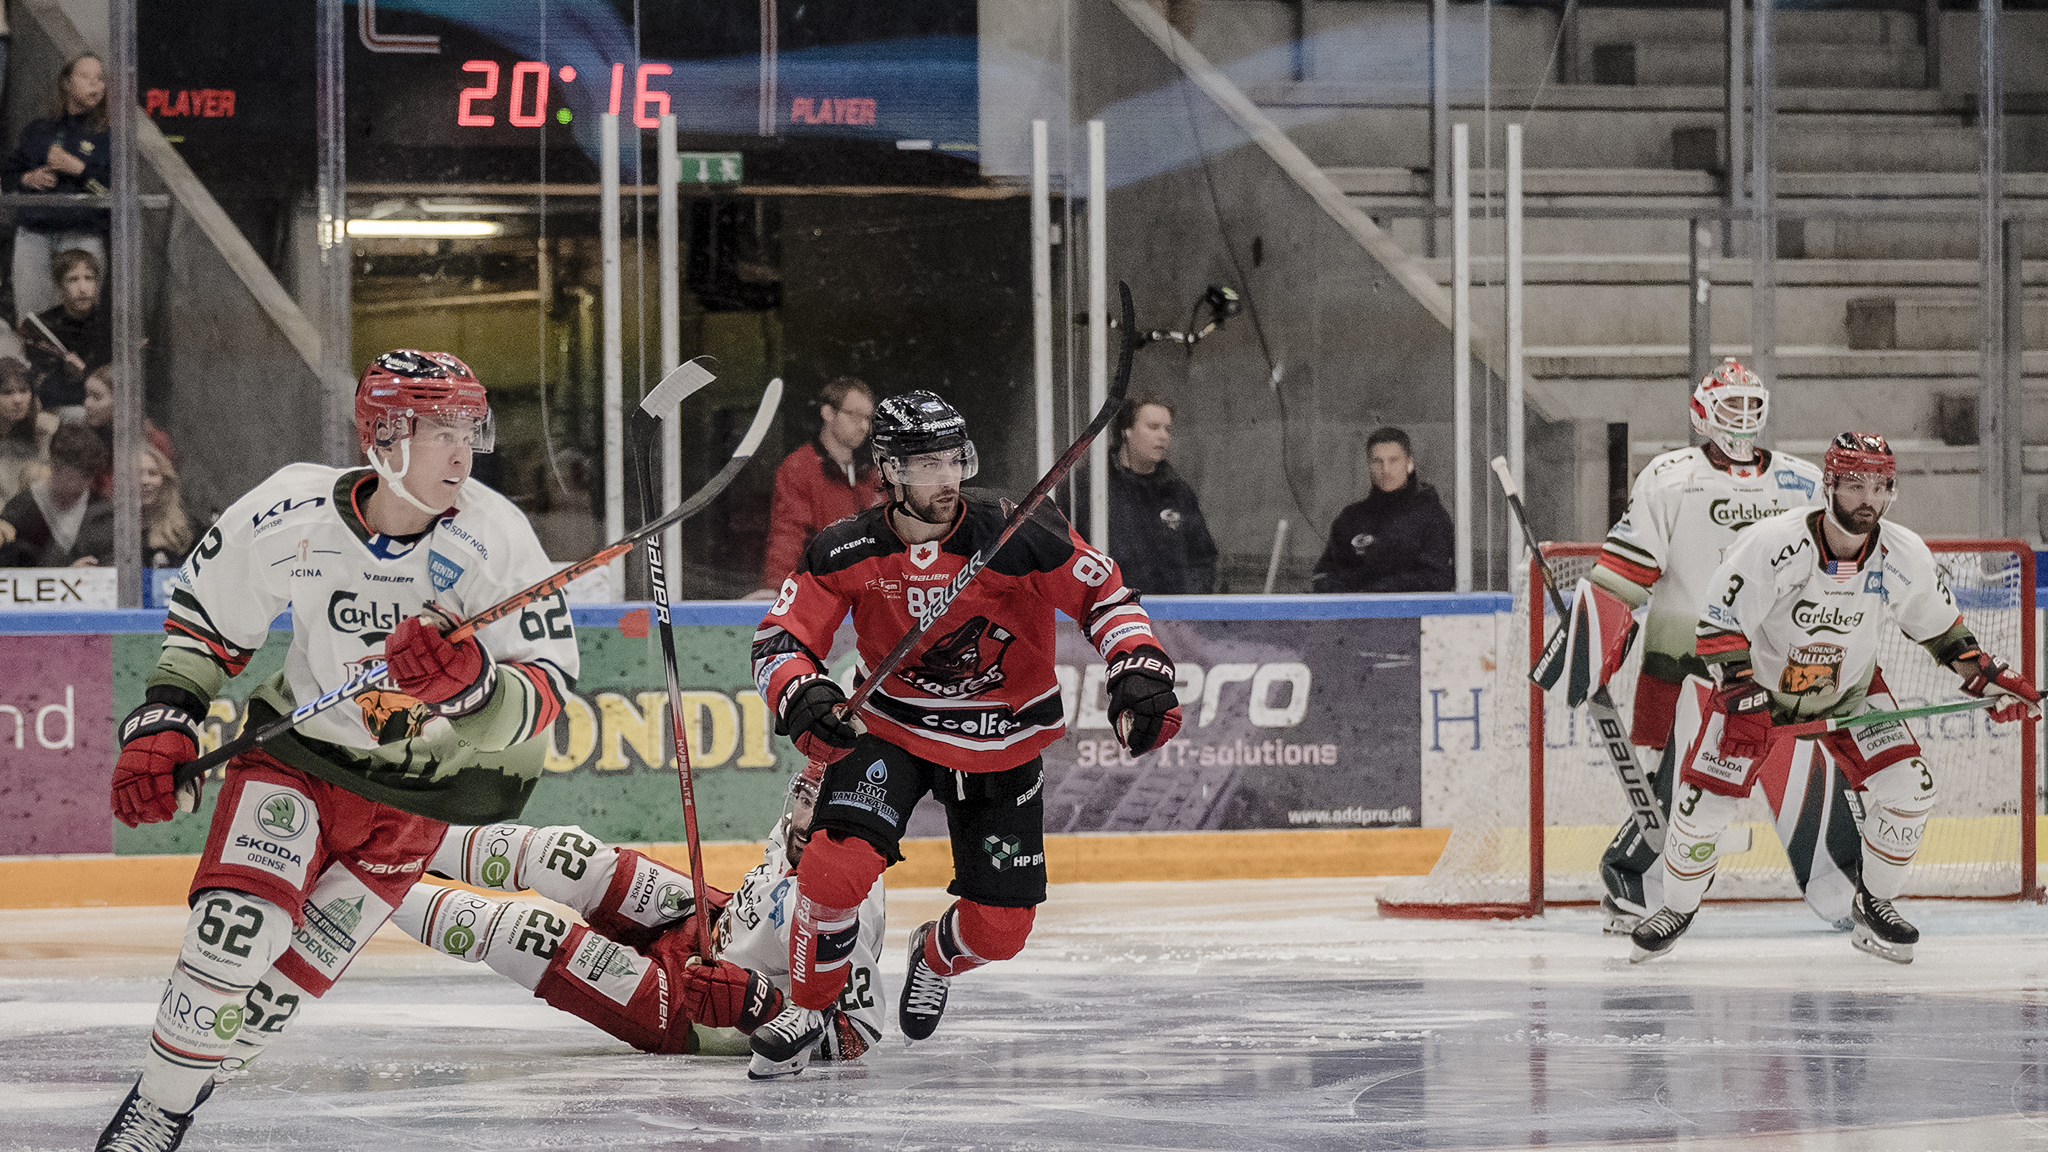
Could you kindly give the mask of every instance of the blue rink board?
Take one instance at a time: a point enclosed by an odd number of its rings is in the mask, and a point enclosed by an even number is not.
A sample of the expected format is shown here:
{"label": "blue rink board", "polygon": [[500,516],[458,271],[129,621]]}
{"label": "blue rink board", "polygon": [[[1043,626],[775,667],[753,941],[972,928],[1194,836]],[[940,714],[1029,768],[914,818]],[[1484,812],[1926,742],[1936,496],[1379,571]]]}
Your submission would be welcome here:
{"label": "blue rink board", "polygon": [[[1482,592],[1473,594],[1429,593],[1374,595],[1286,595],[1158,596],[1144,599],[1151,616],[1163,620],[1289,620],[1410,618],[1447,615],[1479,615],[1511,610],[1511,598],[1505,593]],[[166,614],[163,609],[124,609],[120,610],[0,612],[0,635],[63,635],[161,632]],[[671,607],[677,625],[749,626],[758,625],[769,607],[765,601],[685,601]],[[572,622],[581,627],[615,627],[625,613],[652,609],[649,603],[572,605]],[[272,624],[272,630],[290,630],[290,614],[282,614]]]}

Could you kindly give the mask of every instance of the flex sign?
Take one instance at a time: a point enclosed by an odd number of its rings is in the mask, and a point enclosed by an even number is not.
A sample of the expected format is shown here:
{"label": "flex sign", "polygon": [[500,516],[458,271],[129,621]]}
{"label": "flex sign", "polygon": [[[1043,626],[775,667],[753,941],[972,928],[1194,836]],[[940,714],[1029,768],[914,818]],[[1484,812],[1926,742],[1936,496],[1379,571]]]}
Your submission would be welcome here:
{"label": "flex sign", "polygon": [[0,611],[43,610],[91,610],[116,608],[118,571],[112,568],[22,568],[0,569]]}

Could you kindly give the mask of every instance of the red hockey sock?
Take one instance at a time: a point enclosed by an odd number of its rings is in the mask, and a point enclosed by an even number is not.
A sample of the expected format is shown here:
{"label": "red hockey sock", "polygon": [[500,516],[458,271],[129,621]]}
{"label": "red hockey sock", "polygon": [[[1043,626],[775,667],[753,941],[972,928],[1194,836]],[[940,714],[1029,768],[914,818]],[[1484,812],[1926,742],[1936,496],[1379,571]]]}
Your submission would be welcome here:
{"label": "red hockey sock", "polygon": [[1012,958],[1022,949],[1036,917],[1033,908],[1000,908],[962,899],[956,901],[941,918],[936,929],[926,939],[925,960],[939,975],[955,976],[994,961]]}
{"label": "red hockey sock", "polygon": [[878,852],[864,840],[826,831],[813,836],[798,867],[798,896],[790,934],[791,999],[801,1007],[823,1011],[837,999],[848,975],[851,954],[859,937],[859,907],[887,864]]}

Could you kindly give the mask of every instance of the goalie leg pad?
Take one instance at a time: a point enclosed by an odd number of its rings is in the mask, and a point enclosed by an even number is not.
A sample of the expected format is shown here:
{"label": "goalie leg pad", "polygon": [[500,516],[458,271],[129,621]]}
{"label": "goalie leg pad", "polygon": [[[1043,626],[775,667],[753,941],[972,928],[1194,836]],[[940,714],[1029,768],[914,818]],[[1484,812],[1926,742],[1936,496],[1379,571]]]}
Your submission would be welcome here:
{"label": "goalie leg pad", "polygon": [[1902,893],[1910,864],[1919,847],[1928,817],[1939,796],[1928,762],[1917,756],[1887,767],[1864,780],[1862,786],[1869,800],[1863,824],[1862,863],[1862,885],[1871,895],[1888,901]]}
{"label": "goalie leg pad", "polygon": [[1689,784],[1681,784],[1666,837],[1662,907],[1686,914],[1696,912],[1717,867],[1719,840],[1738,807],[1738,799]]}
{"label": "goalie leg pad", "polygon": [[195,894],[179,959],[160,1002],[139,1086],[140,1096],[169,1112],[189,1113],[209,1085],[243,1025],[246,997],[290,943],[293,931],[291,914],[271,901],[230,889],[209,889]]}
{"label": "goalie leg pad", "polygon": [[682,1010],[680,990],[664,964],[581,926],[570,926],[534,988],[535,995],[551,1006],[579,1017],[643,1052],[681,1055],[695,1050],[695,1036]]}
{"label": "goalie leg pad", "polygon": [[1561,648],[1553,648],[1534,675],[1538,683],[1547,689],[1564,679],[1566,704],[1574,708],[1582,705],[1595,689],[1606,684],[1620,667],[1636,630],[1632,608],[1614,593],[1582,577],[1574,591],[1565,641]]}

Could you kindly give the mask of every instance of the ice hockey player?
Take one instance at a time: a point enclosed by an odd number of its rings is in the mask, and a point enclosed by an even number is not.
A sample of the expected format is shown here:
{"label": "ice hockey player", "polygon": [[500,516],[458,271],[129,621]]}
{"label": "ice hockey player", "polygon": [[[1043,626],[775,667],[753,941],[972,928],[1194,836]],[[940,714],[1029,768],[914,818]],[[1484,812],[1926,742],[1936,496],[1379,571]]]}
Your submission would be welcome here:
{"label": "ice hockey player", "polygon": [[[691,877],[635,850],[611,847],[577,827],[536,828],[514,824],[452,828],[427,869],[470,885],[515,892],[526,888],[577,911],[589,926],[575,925],[534,902],[494,898],[425,882],[411,889],[393,922],[431,948],[473,962],[481,961],[550,1003],[647,1052],[746,1051],[745,1036],[782,1011],[788,989],[788,934],[797,891],[793,872],[807,842],[822,766],[815,764],[793,778],[783,816],[770,832],[765,857],[732,894],[707,886],[715,961],[700,961]],[[878,878],[860,906],[861,931],[851,958],[848,984],[832,1009],[816,1055],[829,1060],[856,1060],[881,1034],[879,952],[886,919],[883,887]],[[706,1029],[737,1029],[741,1037],[711,1032]]]}
{"label": "ice hockey player", "polygon": [[[936,394],[917,390],[879,404],[871,437],[891,502],[825,529],[812,541],[754,636],[755,683],[800,751],[827,764],[812,836],[798,869],[798,895],[790,938],[791,1004],[753,1035],[750,1076],[761,1079],[801,1072],[847,977],[865,895],[887,866],[901,859],[899,844],[914,804],[929,791],[946,810],[955,870],[948,911],[913,931],[898,1013],[900,1030],[912,1041],[929,1038],[941,1018],[952,977],[1020,952],[1046,891],[1041,750],[1064,731],[1063,706],[1054,671],[1054,610],[1066,612],[1107,662],[1108,716],[1122,744],[1138,754],[1170,740],[1181,724],[1172,663],[1157,642],[1148,616],[1110,559],[1087,545],[1054,511],[1025,523],[971,584],[954,585],[967,559],[998,536],[1009,505],[993,495],[959,487],[977,472],[977,456],[962,416]],[[834,633],[850,610],[856,632],[858,673],[874,667],[914,623],[940,614],[957,597],[936,643],[885,680],[855,720],[835,712],[846,697],[824,669]]]}
{"label": "ice hockey player", "polygon": [[[1689,402],[1691,425],[1703,443],[1658,455],[1636,476],[1626,513],[1610,530],[1594,568],[1575,590],[1568,642],[1557,662],[1538,674],[1545,688],[1564,679],[1567,706],[1578,707],[1621,668],[1636,628],[1633,614],[1647,606],[1641,669],[1635,688],[1629,736],[1668,822],[1677,751],[1670,742],[1686,676],[1706,676],[1706,667],[1694,650],[1694,632],[1707,581],[1739,531],[1782,510],[1819,505],[1820,470],[1812,462],[1756,444],[1768,420],[1769,392],[1756,375],[1731,356],[1698,383]],[[1601,860],[1607,932],[1626,933],[1660,900],[1661,880],[1656,853],[1631,817],[1618,830]],[[1828,811],[1834,819],[1812,858],[1793,870],[1814,909],[1829,921],[1847,921],[1850,883],[1827,854],[1830,847],[1854,866],[1854,823],[1839,804]],[[1780,836],[1799,826],[1799,805],[1795,804]]]}
{"label": "ice hockey player", "polygon": [[[1745,531],[1712,576],[1697,627],[1697,652],[1715,673],[1715,685],[1689,679],[1701,720],[1695,731],[1678,733],[1686,748],[1664,859],[1663,906],[1633,930],[1633,962],[1665,955],[1691,923],[1717,865],[1717,842],[1773,740],[1772,725],[1896,709],[1877,659],[1879,642],[1895,628],[1963,678],[1961,689],[1970,696],[2008,697],[1990,711],[1992,719],[2007,723],[2041,711],[2036,687],[1980,646],[1965,623],[1927,545],[1915,532],[1881,520],[1895,494],[1896,459],[1882,435],[1848,431],[1835,439],[1824,457],[1824,508],[1783,513]],[[1919,933],[1893,908],[1938,793],[1934,773],[1907,725],[1896,721],[1843,729],[1821,737],[1850,783],[1865,793],[1860,870],[1851,905],[1855,948],[1898,963],[1910,963]]]}
{"label": "ice hockey player", "polygon": [[445,353],[402,350],[380,355],[357,382],[354,417],[369,468],[287,465],[234,503],[204,537],[174,584],[164,644],[141,705],[123,720],[112,788],[113,814],[129,826],[170,819],[179,806],[173,770],[198,756],[199,725],[216,694],[266,640],[272,619],[290,606],[293,630],[285,667],[250,696],[247,723],[255,726],[345,682],[368,661],[386,660],[392,680],[230,763],[194,879],[182,954],[162,998],[140,1078],[99,1139],[99,1149],[172,1149],[179,1143],[241,1029],[275,1032],[332,984],[415,882],[449,822],[486,823],[516,817],[540,776],[544,739],[579,668],[565,601],[556,596],[451,645],[441,629],[542,579],[553,570],[522,514],[505,497],[469,480],[474,453],[493,448],[493,423],[484,388],[460,360]]}

